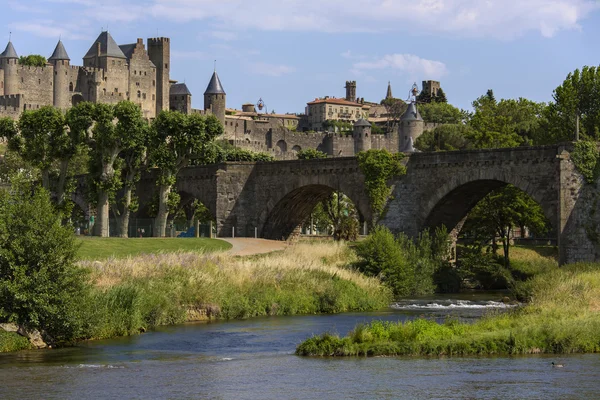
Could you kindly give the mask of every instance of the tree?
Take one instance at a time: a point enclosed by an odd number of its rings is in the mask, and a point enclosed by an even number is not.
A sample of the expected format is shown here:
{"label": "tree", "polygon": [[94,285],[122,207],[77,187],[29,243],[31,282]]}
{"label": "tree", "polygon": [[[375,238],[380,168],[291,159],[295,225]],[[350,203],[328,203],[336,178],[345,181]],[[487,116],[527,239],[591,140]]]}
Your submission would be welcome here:
{"label": "tree", "polygon": [[123,187],[119,192],[111,209],[116,217],[118,236],[123,237],[128,237],[129,225],[129,219],[131,212],[137,211],[139,204],[134,192],[136,183],[139,181],[142,170],[146,167],[147,155],[147,148],[150,136],[150,129],[148,123],[144,120],[140,108],[136,107],[139,112],[124,113],[122,117],[123,119],[123,130],[127,131],[128,139],[124,149],[119,155],[118,170]]}
{"label": "tree", "polygon": [[318,159],[322,159],[327,158],[327,154],[321,151],[313,149],[304,149],[297,152],[297,158],[301,160]]}
{"label": "tree", "polygon": [[223,127],[216,117],[210,115],[206,117],[195,114],[187,116],[175,111],[163,111],[157,116],[152,125],[150,141],[151,163],[159,169],[159,176],[157,182],[159,197],[158,211],[154,227],[154,236],[165,237],[166,224],[169,213],[168,205],[169,195],[172,187],[175,183],[177,173],[190,162],[191,158],[196,158],[198,162],[203,162],[197,158],[205,154],[209,143],[215,138],[223,133]]}
{"label": "tree", "polygon": [[577,69],[568,75],[562,84],[555,89],[553,93],[554,102],[550,103],[545,111],[545,116],[548,120],[548,133],[543,143],[555,143],[574,140],[577,116],[579,116],[581,139],[600,140],[600,67],[592,67],[584,66],[581,71]]}
{"label": "tree", "polygon": [[510,241],[514,227],[526,227],[539,234],[547,232],[548,222],[539,204],[524,192],[512,185],[492,191],[479,202],[470,213],[463,230],[466,235],[474,239],[481,244],[492,243],[495,251],[495,241],[498,236],[503,245],[504,266],[509,267]]}
{"label": "tree", "polygon": [[466,121],[466,113],[463,111],[447,103],[432,102],[428,104],[422,104],[418,106],[419,111],[425,123],[452,124],[459,124]]}
{"label": "tree", "polygon": [[323,211],[327,217],[327,220],[331,225],[333,229],[333,236],[335,241],[344,240],[348,240],[353,241],[357,239],[359,231],[358,213],[354,205],[350,199],[342,193],[334,190],[328,198],[321,203]]}
{"label": "tree", "polygon": [[80,317],[80,308],[87,289],[85,270],[74,265],[78,246],[70,228],[60,225],[59,217],[52,204],[47,191],[17,177],[13,179],[11,189],[0,190],[0,320],[13,322],[29,329],[40,329],[46,341],[59,343],[71,341],[81,332]]}
{"label": "tree", "polygon": [[448,124],[439,126],[432,130],[426,131],[420,136],[417,139],[415,146],[418,150],[425,152],[438,151],[445,151],[462,150],[471,148],[472,146],[467,137],[471,135],[471,129],[469,126],[461,124]]}
{"label": "tree", "polygon": [[431,103],[433,99],[430,93],[422,90],[416,98],[417,102],[421,104]]}
{"label": "tree", "polygon": [[447,103],[447,99],[445,93],[442,88],[439,88],[437,95],[435,97],[435,102],[438,103]]}
{"label": "tree", "polygon": [[470,132],[467,138],[472,143],[474,148],[493,148],[516,147],[522,144],[524,140],[516,131],[510,115],[503,115],[499,110],[499,106],[495,99],[490,89],[487,94],[476,99],[473,103],[474,112],[469,122],[469,126],[474,129]]}
{"label": "tree", "polygon": [[46,190],[50,190],[50,171],[56,156],[54,145],[60,142],[65,133],[66,128],[64,116],[60,110],[50,106],[46,106],[36,110],[23,112],[18,123],[18,129],[12,129],[5,124],[4,130],[7,135],[9,149],[20,154],[23,159],[35,167],[40,169],[42,178],[42,185]]}
{"label": "tree", "polygon": [[385,107],[387,119],[387,128],[386,128],[388,132],[395,130],[399,123],[402,116],[407,108],[407,104],[403,101],[399,99],[393,98],[387,98],[380,103]]}
{"label": "tree", "polygon": [[121,167],[123,160],[119,159],[119,154],[123,151],[129,150],[137,145],[137,134],[132,134],[139,128],[141,113],[139,106],[129,101],[122,101],[114,105],[99,103],[94,105],[94,125],[92,129],[93,134],[90,142],[92,150],[92,156],[90,162],[90,185],[92,194],[97,206],[97,218],[95,228],[95,235],[103,237],[109,237],[108,224],[110,203],[114,203],[117,191],[122,187],[121,174],[116,173]]}
{"label": "tree", "polygon": [[32,55],[24,56],[20,56],[19,59],[19,64],[21,65],[35,67],[44,67],[47,63],[47,59],[44,57],[40,55],[34,54],[30,54]]}

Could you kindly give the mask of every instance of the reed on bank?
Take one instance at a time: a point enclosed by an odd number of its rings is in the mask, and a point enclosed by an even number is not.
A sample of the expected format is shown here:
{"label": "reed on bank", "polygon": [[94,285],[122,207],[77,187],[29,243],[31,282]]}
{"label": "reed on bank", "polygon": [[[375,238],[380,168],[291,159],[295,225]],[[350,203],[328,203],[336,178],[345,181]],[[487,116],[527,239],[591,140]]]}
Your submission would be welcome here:
{"label": "reed on bank", "polygon": [[103,338],[133,334],[156,326],[198,320],[244,318],[259,316],[328,313],[377,310],[387,306],[391,300],[391,292],[375,278],[369,278],[345,267],[354,260],[354,254],[345,244],[331,243],[305,244],[300,243],[289,247],[283,251],[260,257],[237,258],[223,253],[200,254],[194,253],[179,253],[137,256],[119,260],[113,259],[102,262],[81,262],[80,265],[90,271],[93,288],[86,301],[84,317],[86,321],[82,338]]}
{"label": "reed on bank", "polygon": [[403,323],[373,322],[367,325],[359,325],[347,337],[326,334],[310,338],[297,347],[295,354],[309,356],[366,356],[393,355],[435,356],[446,355],[454,356],[471,355],[600,352],[600,263],[582,263],[549,270],[521,284],[519,290],[529,300],[527,305],[506,313],[486,316],[472,324],[449,320],[442,324],[426,319],[419,319]]}

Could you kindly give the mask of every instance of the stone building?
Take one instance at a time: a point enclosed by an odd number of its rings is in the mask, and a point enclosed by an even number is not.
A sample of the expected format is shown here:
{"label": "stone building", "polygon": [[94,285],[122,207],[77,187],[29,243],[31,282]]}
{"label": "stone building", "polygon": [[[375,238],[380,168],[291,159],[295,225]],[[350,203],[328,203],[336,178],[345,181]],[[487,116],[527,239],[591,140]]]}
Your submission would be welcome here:
{"label": "stone building", "polygon": [[438,93],[441,88],[440,82],[438,81],[429,80],[427,81],[422,81],[422,92],[425,93],[429,94],[429,96],[433,97],[438,95]]}
{"label": "stone building", "polygon": [[323,130],[323,121],[331,120],[350,122],[354,122],[362,118],[368,118],[370,106],[356,101],[350,101],[343,99],[324,97],[307,103],[307,115],[309,128],[313,130]]}
{"label": "stone building", "polygon": [[83,66],[73,66],[63,43],[59,41],[45,66],[35,67],[20,65],[18,61],[19,57],[12,42],[8,43],[4,52],[0,54],[0,116],[18,117],[22,111],[50,105],[65,110],[82,101],[101,103],[116,103],[123,100],[129,100],[139,105],[145,117],[149,119],[154,118],[160,111],[169,109],[171,83],[169,79],[170,63],[170,40],[166,38],[149,38],[145,47],[142,39],[137,39],[136,43],[122,45],[118,45],[106,30],[99,35],[83,58]]}

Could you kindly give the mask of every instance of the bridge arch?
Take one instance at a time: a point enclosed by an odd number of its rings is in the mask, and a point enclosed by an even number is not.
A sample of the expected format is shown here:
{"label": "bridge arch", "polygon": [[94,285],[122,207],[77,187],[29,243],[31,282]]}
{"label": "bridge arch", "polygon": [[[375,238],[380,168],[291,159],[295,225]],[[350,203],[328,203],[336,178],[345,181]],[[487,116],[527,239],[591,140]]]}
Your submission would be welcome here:
{"label": "bridge arch", "polygon": [[420,219],[423,223],[422,229],[430,229],[444,225],[450,231],[461,227],[465,218],[474,206],[491,192],[511,184],[528,195],[539,204],[552,227],[556,229],[556,220],[557,216],[556,203],[553,198],[548,198],[547,193],[529,181],[517,175],[509,175],[490,171],[483,173],[476,171],[476,177],[469,174],[456,177],[439,186],[431,195],[427,201],[423,203],[420,212]]}
{"label": "bridge arch", "polygon": [[[310,184],[293,189],[285,194],[274,206],[264,210],[261,218],[264,222],[262,230],[263,237],[276,240],[286,240],[293,236],[302,223],[307,220],[311,213],[318,204],[337,190],[330,186],[322,184]],[[364,210],[364,201],[353,194],[339,190],[351,200],[355,207],[358,213],[359,220],[364,220],[364,214],[368,215],[369,210]]]}

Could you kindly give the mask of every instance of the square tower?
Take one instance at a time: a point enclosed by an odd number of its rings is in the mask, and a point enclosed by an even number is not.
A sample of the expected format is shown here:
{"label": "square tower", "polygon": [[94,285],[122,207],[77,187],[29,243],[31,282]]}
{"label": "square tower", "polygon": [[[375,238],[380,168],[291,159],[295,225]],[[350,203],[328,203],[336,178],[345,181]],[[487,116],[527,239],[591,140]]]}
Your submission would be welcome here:
{"label": "square tower", "polygon": [[170,76],[170,38],[160,37],[158,38],[148,38],[147,43],[149,58],[156,67],[156,116],[163,110],[169,110]]}

